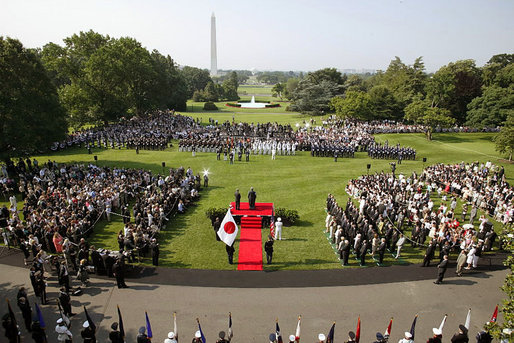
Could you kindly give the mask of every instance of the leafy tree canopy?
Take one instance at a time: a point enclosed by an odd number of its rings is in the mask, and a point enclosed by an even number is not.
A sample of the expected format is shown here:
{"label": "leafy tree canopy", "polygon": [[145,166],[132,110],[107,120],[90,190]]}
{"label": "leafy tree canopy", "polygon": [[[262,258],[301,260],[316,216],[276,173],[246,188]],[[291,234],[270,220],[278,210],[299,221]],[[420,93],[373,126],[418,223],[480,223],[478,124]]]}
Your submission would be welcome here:
{"label": "leafy tree canopy", "polygon": [[49,147],[53,142],[63,139],[67,130],[67,126],[65,118],[66,113],[59,102],[55,85],[50,80],[40,60],[33,51],[27,49],[16,39],[0,37],[0,88],[0,147],[0,158],[6,160],[11,157],[32,153],[39,149]]}

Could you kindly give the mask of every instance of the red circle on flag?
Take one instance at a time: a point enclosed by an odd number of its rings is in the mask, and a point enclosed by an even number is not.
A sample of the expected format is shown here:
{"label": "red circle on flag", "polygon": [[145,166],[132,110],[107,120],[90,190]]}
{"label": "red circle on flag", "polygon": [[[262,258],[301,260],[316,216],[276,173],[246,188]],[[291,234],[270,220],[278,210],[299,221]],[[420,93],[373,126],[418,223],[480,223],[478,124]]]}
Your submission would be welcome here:
{"label": "red circle on flag", "polygon": [[228,222],[224,224],[224,230],[227,234],[231,234],[235,232],[235,224],[232,222]]}

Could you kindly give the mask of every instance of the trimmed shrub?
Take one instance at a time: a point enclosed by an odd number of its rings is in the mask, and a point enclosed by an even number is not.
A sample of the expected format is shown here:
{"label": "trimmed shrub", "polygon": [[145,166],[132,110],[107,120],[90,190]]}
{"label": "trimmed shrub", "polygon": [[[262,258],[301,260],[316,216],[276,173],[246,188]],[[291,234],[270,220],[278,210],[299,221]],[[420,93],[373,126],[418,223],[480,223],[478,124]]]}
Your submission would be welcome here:
{"label": "trimmed shrub", "polygon": [[268,104],[264,106],[267,108],[274,108],[279,107],[282,105],[278,104]]}
{"label": "trimmed shrub", "polygon": [[290,210],[283,208],[276,208],[275,211],[275,216],[276,218],[280,217],[281,218],[283,223],[287,226],[294,225],[297,220],[299,219],[299,215],[297,210]]}
{"label": "trimmed shrub", "polygon": [[208,219],[209,218],[210,220],[213,225],[216,218],[217,217],[219,217],[222,221],[227,211],[227,208],[216,208],[210,207],[212,208],[208,208],[205,213]]}
{"label": "trimmed shrub", "polygon": [[237,103],[227,103],[226,106],[231,107],[241,107],[241,104]]}
{"label": "trimmed shrub", "polygon": [[215,104],[214,102],[206,102],[204,105],[203,109],[209,111],[219,110],[218,109],[218,108]]}

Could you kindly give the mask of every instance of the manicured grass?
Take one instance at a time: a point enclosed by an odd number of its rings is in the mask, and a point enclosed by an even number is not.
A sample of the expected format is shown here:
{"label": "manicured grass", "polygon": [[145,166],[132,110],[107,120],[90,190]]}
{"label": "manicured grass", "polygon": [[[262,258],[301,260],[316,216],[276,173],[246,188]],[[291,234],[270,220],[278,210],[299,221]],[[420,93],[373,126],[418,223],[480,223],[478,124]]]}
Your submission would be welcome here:
{"label": "manicured grass", "polygon": [[[195,102],[190,99],[187,103],[187,110],[184,114],[188,115],[194,113],[208,113],[212,114],[225,113],[230,113],[253,114],[257,115],[280,114],[300,114],[296,112],[287,112],[286,108],[289,104],[289,102],[280,102],[280,107],[261,109],[242,108],[225,106],[230,101],[216,102],[215,103],[219,110],[213,111],[203,111],[204,102]],[[267,102],[271,98],[261,97],[256,100],[266,100]],[[250,101],[252,97],[242,97],[246,101]],[[273,103],[277,102],[276,100],[272,100]],[[244,118],[243,121],[247,121]],[[231,103],[235,101],[231,101]]]}
{"label": "manicured grass", "polygon": [[[305,121],[308,121],[311,117],[295,112],[288,112],[280,113],[270,112],[269,109],[263,110],[263,112],[259,112],[259,110],[254,110],[250,112],[250,109],[244,109],[245,113],[238,108],[225,107],[223,111],[213,112],[205,112],[200,110],[193,112],[184,112],[184,115],[190,116],[194,118],[201,118],[202,123],[206,125],[209,123],[209,118],[213,118],[220,123],[227,121],[232,121],[233,117],[236,122],[259,123],[276,122],[280,124],[290,124],[294,127],[297,123],[301,124]],[[230,109],[230,111],[225,110],[226,109]]]}
{"label": "manicured grass", "polygon": [[246,85],[240,85],[238,89],[238,93],[240,96],[245,95],[267,95],[271,96],[273,86],[266,86]]}
{"label": "manicured grass", "polygon": [[[182,268],[215,269],[236,269],[236,265],[228,265],[224,244],[216,241],[214,232],[204,212],[211,207],[227,207],[232,200],[235,189],[239,188],[245,201],[247,191],[253,186],[257,193],[257,202],[272,202],[278,207],[297,210],[300,215],[300,221],[294,226],[283,228],[283,241],[275,242],[274,264],[270,266],[264,265],[265,270],[342,268],[324,233],[325,203],[327,193],[333,193],[341,205],[345,204],[347,197],[345,189],[348,180],[366,173],[366,164],[371,163],[370,173],[390,170],[389,160],[370,160],[365,153],[357,153],[354,159],[340,159],[335,164],[332,158],[314,158],[307,152],[298,152],[296,156],[278,156],[274,162],[270,156],[250,156],[250,162],[236,162],[233,166],[222,160],[218,162],[214,153],[198,153],[193,158],[191,153],[179,152],[175,143],[173,148],[162,151],[141,151],[138,155],[132,150],[95,149],[92,155],[88,155],[85,149],[71,149],[37,158],[42,164],[49,159],[62,163],[92,163],[94,154],[98,156],[98,166],[121,166],[151,170],[156,173],[162,173],[161,161],[174,168],[181,166],[191,167],[195,173],[208,169],[210,173],[209,187],[200,191],[201,199],[187,210],[186,214],[173,216],[166,229],[161,232],[161,265]],[[446,163],[481,161],[491,160],[496,165],[501,157],[495,152],[491,134],[476,133],[472,134],[435,134],[433,142],[427,142],[423,134],[395,134],[379,135],[376,140],[415,147],[418,153],[416,161],[405,161],[397,167],[397,173],[409,174],[413,171],[421,172],[423,166],[422,157],[428,157],[426,165],[439,162]],[[101,222],[90,239],[97,246],[117,249],[116,234],[124,225],[114,215],[111,223]],[[265,112],[260,116],[237,113],[234,120],[260,122],[274,121],[295,123],[305,117],[295,114],[279,115]],[[412,263],[419,262],[422,255],[421,251],[405,245],[402,261],[394,261],[389,253],[384,264],[407,262]],[[193,117],[201,117],[205,123],[210,116],[221,121],[232,119],[232,113],[222,114],[194,114]],[[514,165],[506,164],[505,168],[508,181],[512,183],[514,174]],[[263,242],[269,233],[269,229],[262,229]],[[237,261],[239,243],[236,239],[235,261]],[[351,266],[357,266],[358,262],[350,258]],[[457,210],[459,217],[461,207],[459,203]],[[369,266],[373,262],[368,258]]]}

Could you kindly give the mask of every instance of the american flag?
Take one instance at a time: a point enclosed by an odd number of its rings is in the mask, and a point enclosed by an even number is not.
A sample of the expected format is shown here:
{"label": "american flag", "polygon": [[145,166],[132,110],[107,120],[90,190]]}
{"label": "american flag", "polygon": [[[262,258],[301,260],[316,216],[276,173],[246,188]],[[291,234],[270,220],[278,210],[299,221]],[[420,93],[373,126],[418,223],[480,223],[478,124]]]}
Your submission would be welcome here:
{"label": "american flag", "polygon": [[270,225],[270,234],[273,238],[275,235],[275,226],[274,221],[275,223],[274,214],[274,209],[271,216]]}

